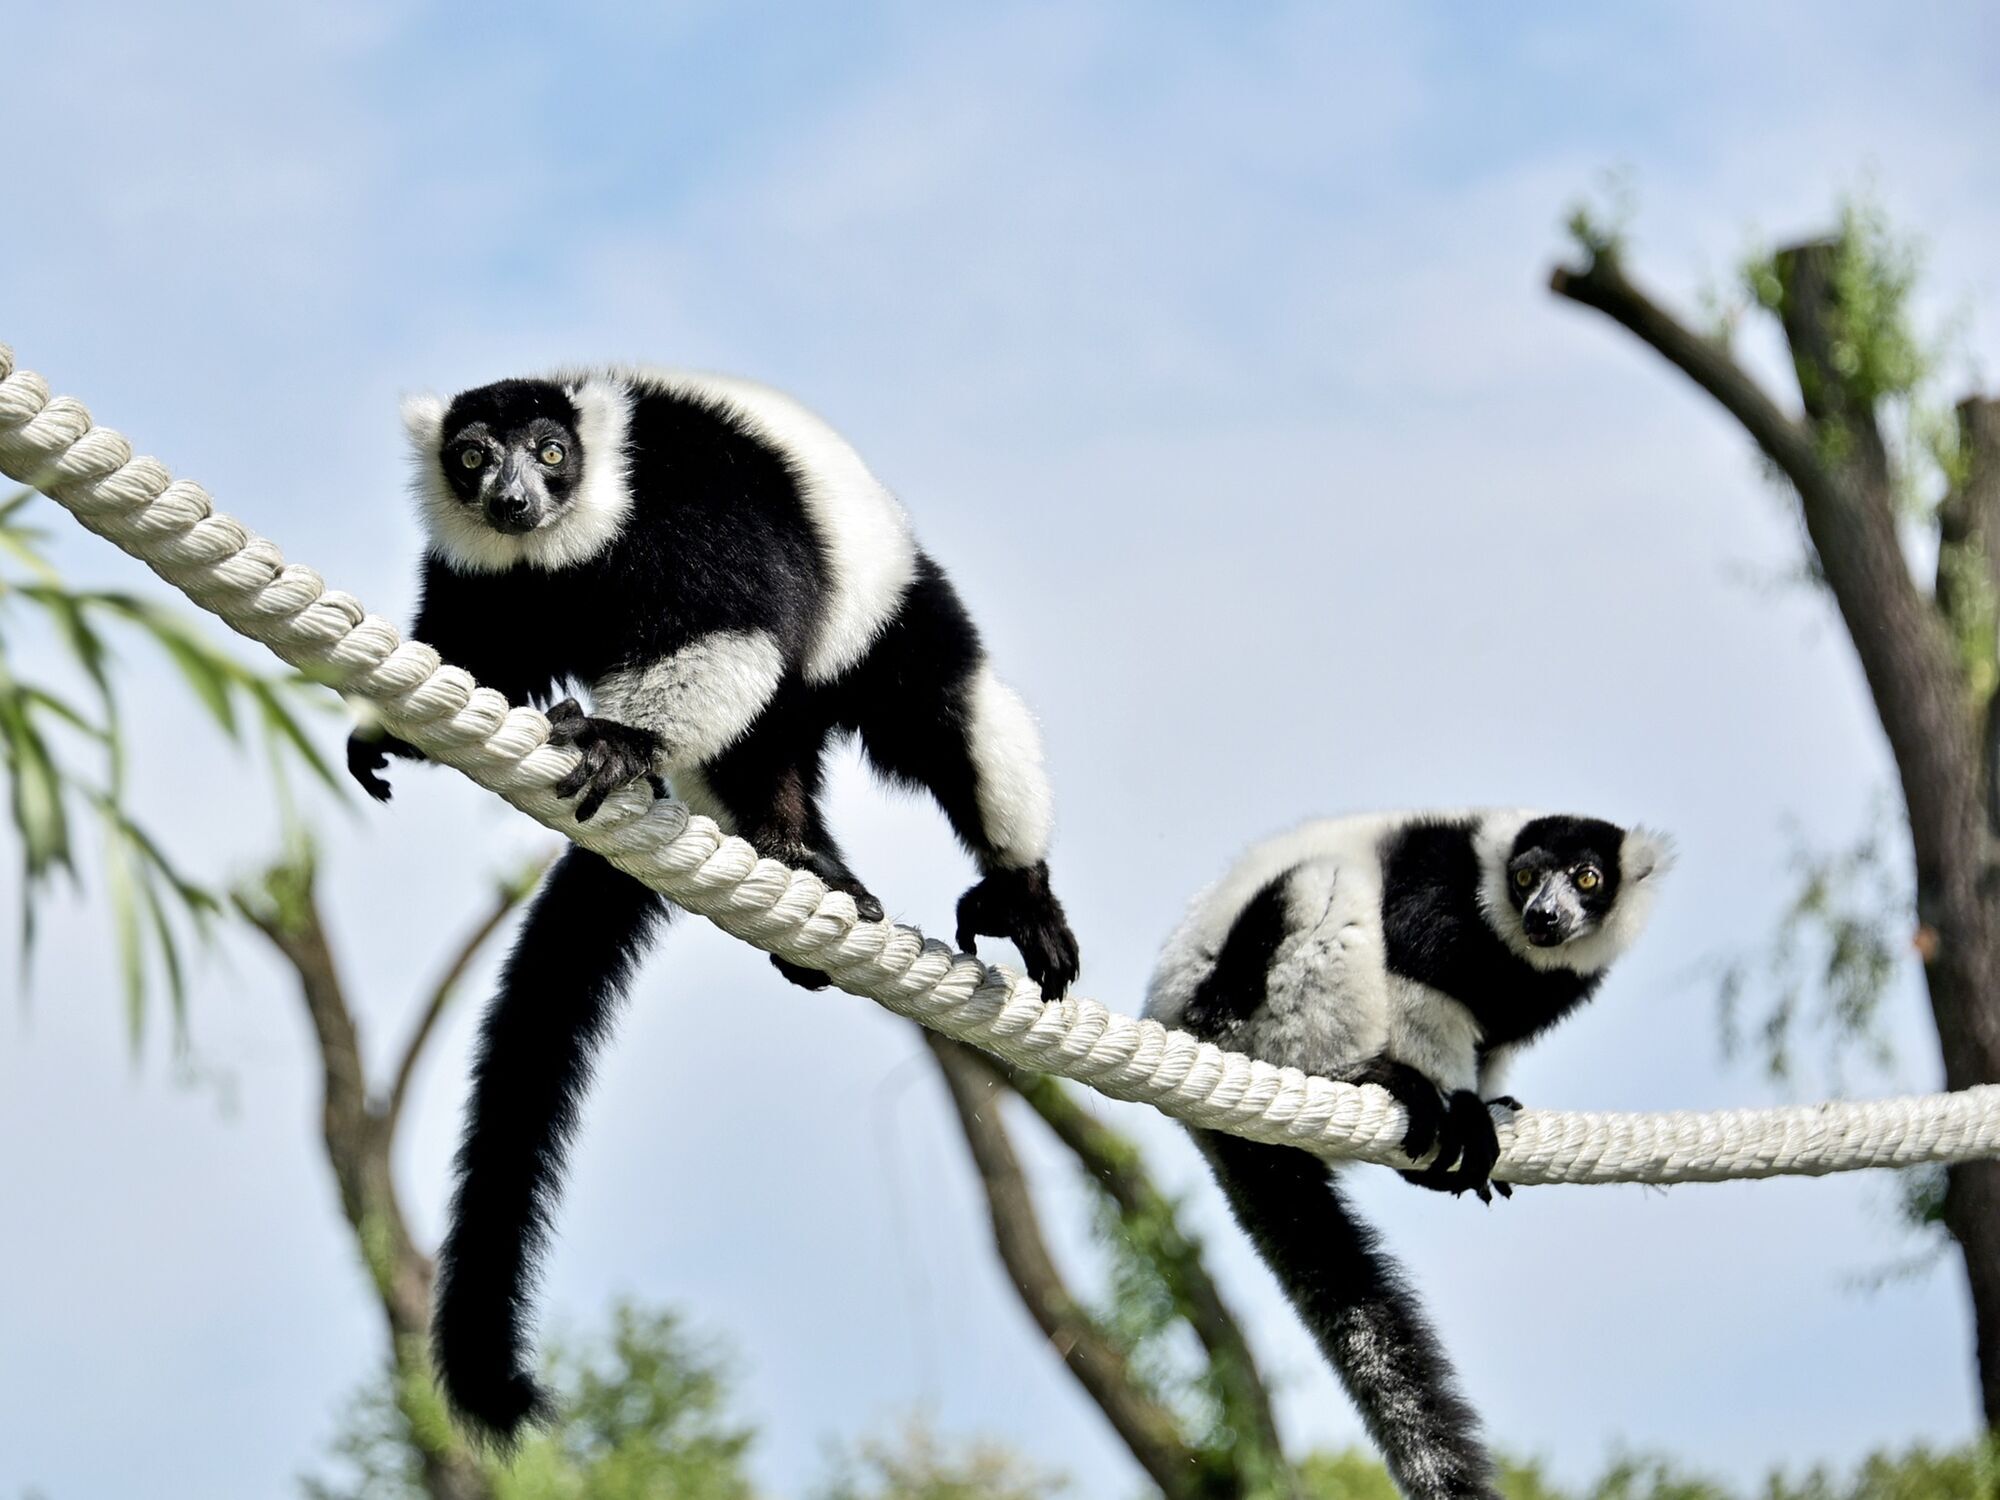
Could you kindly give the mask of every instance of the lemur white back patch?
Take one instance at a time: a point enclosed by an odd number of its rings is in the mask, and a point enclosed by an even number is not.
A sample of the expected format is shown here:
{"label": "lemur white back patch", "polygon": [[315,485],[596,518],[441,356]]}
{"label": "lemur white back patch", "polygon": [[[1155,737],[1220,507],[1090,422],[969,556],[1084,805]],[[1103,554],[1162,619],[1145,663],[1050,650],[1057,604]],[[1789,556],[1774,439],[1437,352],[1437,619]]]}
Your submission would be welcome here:
{"label": "lemur white back patch", "polygon": [[582,449],[584,475],[576,491],[544,526],[522,535],[507,535],[492,528],[478,509],[460,500],[444,477],[440,447],[448,405],[434,393],[409,396],[402,402],[402,417],[412,445],[415,468],[413,488],[433,553],[461,573],[502,573],[522,564],[552,571],[575,566],[597,555],[619,535],[632,506],[626,448],[630,394],[617,382],[594,376],[564,381],[564,388],[577,410],[577,436]]}
{"label": "lemur white back patch", "polygon": [[790,395],[739,377],[640,367],[628,373],[633,381],[704,399],[729,411],[752,433],[785,458],[795,474],[809,520],[829,566],[831,586],[802,663],[802,675],[810,682],[832,681],[860,661],[895,614],[914,576],[917,549],[906,512],[851,446],[832,426]]}

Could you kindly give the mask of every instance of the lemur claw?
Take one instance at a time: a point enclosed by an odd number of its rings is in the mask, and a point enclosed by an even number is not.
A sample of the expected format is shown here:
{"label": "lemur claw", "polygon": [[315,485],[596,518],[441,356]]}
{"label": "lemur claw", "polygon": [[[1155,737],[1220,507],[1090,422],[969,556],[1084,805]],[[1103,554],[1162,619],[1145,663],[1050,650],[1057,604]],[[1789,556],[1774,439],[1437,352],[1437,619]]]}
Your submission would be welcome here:
{"label": "lemur claw", "polygon": [[1078,976],[1081,952],[1061,905],[1049,887],[1046,863],[1024,868],[993,870],[962,895],[956,911],[956,942],[961,951],[976,953],[976,938],[981,935],[1008,939],[1019,949],[1029,976],[1041,987],[1045,999],[1060,999]]}

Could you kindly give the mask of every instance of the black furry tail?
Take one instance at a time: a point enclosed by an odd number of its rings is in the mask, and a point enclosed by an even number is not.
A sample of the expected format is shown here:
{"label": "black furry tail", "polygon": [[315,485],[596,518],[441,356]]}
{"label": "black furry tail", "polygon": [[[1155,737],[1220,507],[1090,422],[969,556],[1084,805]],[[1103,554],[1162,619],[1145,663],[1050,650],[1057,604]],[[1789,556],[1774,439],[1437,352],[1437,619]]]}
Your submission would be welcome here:
{"label": "black furry tail", "polygon": [[1239,1221],[1345,1386],[1400,1490],[1415,1500],[1496,1500],[1490,1460],[1478,1435],[1476,1415],[1458,1391],[1449,1361],[1398,1269],[1379,1249],[1372,1231],[1348,1212],[1325,1162],[1301,1150],[1250,1142],[1214,1131],[1196,1134]]}
{"label": "black furry tail", "polygon": [[605,1036],[636,960],[666,909],[665,899],[582,848],[571,848],[554,867],[533,901],[481,1028],[449,1226],[440,1254],[432,1333],[438,1377],[454,1410],[476,1434],[510,1444],[524,1422],[548,1415],[548,1399],[533,1377],[528,1345],[532,1287],[598,1046]]}

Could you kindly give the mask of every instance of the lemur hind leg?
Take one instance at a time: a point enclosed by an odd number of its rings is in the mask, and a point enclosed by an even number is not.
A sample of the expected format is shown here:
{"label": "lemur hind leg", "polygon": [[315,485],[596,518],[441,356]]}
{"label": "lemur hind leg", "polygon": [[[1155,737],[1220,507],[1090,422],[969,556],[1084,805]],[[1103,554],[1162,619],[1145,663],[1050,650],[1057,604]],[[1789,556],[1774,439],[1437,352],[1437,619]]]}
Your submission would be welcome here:
{"label": "lemur hind leg", "polygon": [[891,780],[930,792],[983,873],[957,908],[957,941],[970,952],[978,934],[1006,938],[1020,950],[1029,974],[1050,998],[1061,997],[1079,972],[1079,949],[1062,907],[1051,889],[1047,861],[1052,806],[1036,727],[1024,704],[991,671],[969,616],[945,576],[928,557],[920,557],[917,574],[898,614],[855,677],[843,686],[842,721],[858,730],[867,757]]}
{"label": "lemur hind leg", "polygon": [[[762,726],[704,770],[697,802],[704,794],[725,810],[732,829],[765,856],[817,875],[829,889],[849,893],[862,920],[880,921],[885,908],[852,871],[825,822],[820,805],[824,732],[798,722],[798,713],[779,712],[769,726]],[[790,981],[810,990],[824,989],[830,982],[823,972],[772,956],[773,965]]]}

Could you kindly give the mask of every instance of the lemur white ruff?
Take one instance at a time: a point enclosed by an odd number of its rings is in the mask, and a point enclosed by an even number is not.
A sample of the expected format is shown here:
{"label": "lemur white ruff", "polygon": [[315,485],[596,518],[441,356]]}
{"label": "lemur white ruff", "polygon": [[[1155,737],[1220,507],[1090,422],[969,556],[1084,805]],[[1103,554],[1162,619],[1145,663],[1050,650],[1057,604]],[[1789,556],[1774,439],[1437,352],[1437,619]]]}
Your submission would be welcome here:
{"label": "lemur white ruff", "polygon": [[[1146,1014],[1234,1050],[1337,1080],[1382,1085],[1409,1111],[1404,1149],[1413,1159],[1437,1151],[1424,1169],[1404,1174],[1422,1186],[1489,1199],[1498,1142],[1487,1104],[1519,1105],[1494,1093],[1507,1058],[1585,1001],[1643,926],[1668,849],[1658,836],[1587,818],[1479,810],[1462,814],[1386,815],[1315,822],[1257,847],[1195,901],[1164,950],[1150,988]],[[1444,1353],[1397,1266],[1346,1208],[1325,1161],[1300,1150],[1195,1132],[1233,1211],[1346,1387],[1404,1494],[1427,1500],[1493,1498],[1490,1462]]]}
{"label": "lemur white ruff", "polygon": [[[884,911],[847,866],[819,811],[823,751],[834,736],[854,731],[873,765],[894,780],[930,791],[983,873],[957,906],[959,945],[981,934],[1012,939],[1046,994],[1060,997],[1077,973],[1078,948],[1047,877],[1052,808],[1036,726],[1023,704],[990,670],[973,624],[942,571],[916,545],[903,510],[835,430],[786,396],[748,381],[609,368],[506,382],[404,404],[428,545],[413,635],[511,699],[547,702],[564,682],[587,684],[592,711],[567,698],[549,710],[554,739],[582,751],[581,765],[558,789],[587,821],[619,786],[647,777],[772,857],[815,872],[874,920]],[[528,1298],[591,1064],[634,963],[667,910],[661,897],[581,848],[569,849],[535,897],[482,1028],[450,1226],[441,1253],[434,1335],[441,1382],[462,1417],[505,1441],[544,1406],[526,1361]],[[375,797],[387,800],[386,754],[421,755],[394,738],[359,731],[349,743],[349,769]],[[788,979],[817,988],[824,975],[780,962]]]}

